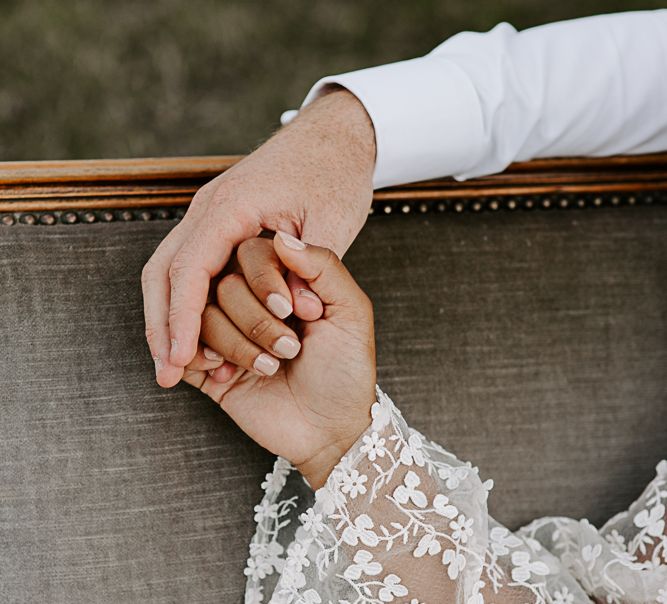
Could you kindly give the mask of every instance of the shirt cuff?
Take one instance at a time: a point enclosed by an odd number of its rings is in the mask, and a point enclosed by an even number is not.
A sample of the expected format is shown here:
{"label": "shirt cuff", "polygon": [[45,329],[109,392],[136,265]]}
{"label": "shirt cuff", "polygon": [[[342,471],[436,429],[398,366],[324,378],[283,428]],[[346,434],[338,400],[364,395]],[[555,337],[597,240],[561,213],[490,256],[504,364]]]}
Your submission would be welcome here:
{"label": "shirt cuff", "polygon": [[302,106],[306,106],[321,95],[326,85],[337,84],[351,91],[364,106],[374,125],[376,141],[376,161],[373,184],[377,188],[452,175],[459,178],[473,165],[480,153],[483,139],[483,120],[478,96],[469,78],[461,68],[449,59],[431,54],[424,57],[323,78],[315,84],[306,97]]}

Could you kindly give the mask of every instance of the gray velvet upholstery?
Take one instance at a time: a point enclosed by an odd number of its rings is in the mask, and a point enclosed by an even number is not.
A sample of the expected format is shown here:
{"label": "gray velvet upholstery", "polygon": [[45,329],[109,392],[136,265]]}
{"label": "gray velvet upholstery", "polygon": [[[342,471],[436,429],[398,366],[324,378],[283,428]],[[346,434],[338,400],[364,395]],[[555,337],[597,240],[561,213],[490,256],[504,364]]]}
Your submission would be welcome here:
{"label": "gray velvet upholstery", "polygon": [[[413,424],[463,458],[471,460],[497,482],[490,502],[492,514],[513,528],[540,515],[588,516],[597,525],[630,503],[652,476],[655,463],[667,454],[667,210],[664,206],[596,210],[373,217],[345,260],[375,302],[380,382]],[[0,603],[241,602],[244,578],[242,573],[253,528],[252,507],[260,498],[260,481],[273,459],[243,435],[211,401],[185,385],[165,392],[153,383],[152,363],[145,347],[139,275],[143,264],[173,223],[159,221],[66,226],[16,226],[0,228],[0,380]]]}

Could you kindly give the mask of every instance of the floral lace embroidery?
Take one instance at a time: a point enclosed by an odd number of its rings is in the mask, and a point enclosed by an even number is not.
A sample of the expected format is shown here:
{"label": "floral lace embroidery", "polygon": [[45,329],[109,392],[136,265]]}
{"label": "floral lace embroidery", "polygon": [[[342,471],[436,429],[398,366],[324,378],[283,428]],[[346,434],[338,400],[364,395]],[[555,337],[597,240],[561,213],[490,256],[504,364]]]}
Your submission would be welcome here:
{"label": "floral lace embroidery", "polygon": [[665,501],[667,497],[667,461],[658,465],[658,475],[632,509],[611,519],[599,532],[588,522],[559,518],[540,519],[514,534],[488,516],[486,503],[493,481],[480,481],[477,468],[458,460],[455,456],[408,427],[391,400],[377,388],[377,402],[372,406],[372,424],[336,467],[324,487],[313,493],[288,462],[280,457],[262,485],[266,495],[255,509],[256,532],[250,545],[250,555],[245,572],[247,576],[246,604],[380,604],[388,602],[420,604],[448,601],[470,604],[523,602],[569,604],[591,601],[589,595],[609,604],[648,602],[667,604],[667,538],[665,534]]}

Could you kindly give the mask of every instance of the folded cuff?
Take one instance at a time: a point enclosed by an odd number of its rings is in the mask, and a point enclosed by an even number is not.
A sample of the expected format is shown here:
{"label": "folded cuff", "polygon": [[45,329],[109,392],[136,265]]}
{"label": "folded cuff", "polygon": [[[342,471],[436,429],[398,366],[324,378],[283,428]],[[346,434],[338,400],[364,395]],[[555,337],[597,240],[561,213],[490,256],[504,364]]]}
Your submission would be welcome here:
{"label": "folded cuff", "polygon": [[474,164],[481,151],[483,136],[483,123],[480,105],[476,92],[469,78],[461,68],[449,59],[435,55],[427,55],[423,57],[323,78],[315,84],[306,97],[302,106],[309,104],[321,95],[325,85],[337,84],[351,91],[364,106],[374,125],[376,141],[376,162],[373,187],[378,188],[446,176],[460,176]]}

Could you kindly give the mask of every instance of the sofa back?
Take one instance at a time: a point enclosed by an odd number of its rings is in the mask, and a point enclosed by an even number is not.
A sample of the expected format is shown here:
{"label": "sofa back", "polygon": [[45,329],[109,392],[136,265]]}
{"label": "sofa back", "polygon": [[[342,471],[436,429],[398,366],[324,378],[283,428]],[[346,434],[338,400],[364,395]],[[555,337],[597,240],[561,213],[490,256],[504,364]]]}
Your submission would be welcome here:
{"label": "sofa back", "polygon": [[[598,524],[629,505],[652,476],[655,464],[667,454],[667,155],[605,160],[555,160],[516,165],[503,175],[459,183],[448,180],[378,191],[368,223],[344,260],[375,303],[380,383],[404,412],[409,422],[496,481],[489,505],[496,518],[513,528],[545,514],[588,518]],[[152,363],[144,341],[140,270],[157,245],[175,224],[195,189],[236,158],[173,159],[0,165],[0,385],[0,602],[242,602],[243,570],[262,478],[272,465],[272,457],[248,439],[209,399],[184,384],[165,392],[153,382]]]}

